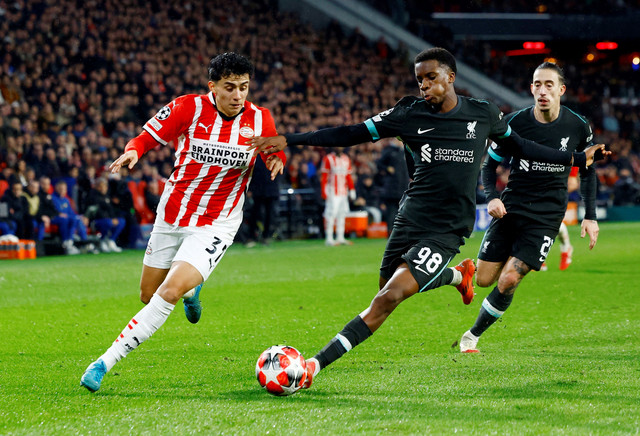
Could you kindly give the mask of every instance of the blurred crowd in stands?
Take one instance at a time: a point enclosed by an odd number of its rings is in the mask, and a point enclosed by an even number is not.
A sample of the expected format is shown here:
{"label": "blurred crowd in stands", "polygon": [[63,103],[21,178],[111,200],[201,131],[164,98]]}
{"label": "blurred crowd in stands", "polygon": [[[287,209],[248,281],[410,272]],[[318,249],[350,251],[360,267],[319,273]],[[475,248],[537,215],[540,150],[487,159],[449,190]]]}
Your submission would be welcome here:
{"label": "blurred crowd in stands", "polygon": [[[336,22],[316,31],[292,14],[278,12],[277,0],[172,2],[164,0],[149,3],[135,0],[77,1],[0,1],[0,233],[11,233],[23,238],[40,239],[52,233],[59,236],[68,254],[84,251],[118,251],[123,247],[135,247],[141,236],[140,225],[151,223],[165,179],[172,173],[173,147],[160,147],[149,152],[130,174],[125,168],[116,176],[105,170],[122,151],[128,140],[137,135],[144,123],[169,101],[182,94],[207,92],[206,64],[211,56],[232,50],[249,56],[257,67],[248,100],[272,110],[279,132],[291,132],[359,122],[393,105],[404,95],[417,93],[411,62],[404,50],[391,48],[383,39],[372,43],[357,32],[346,32]],[[640,96],[640,87],[629,71],[565,66],[570,83],[566,104],[591,119],[598,139],[609,144],[615,155],[597,168],[600,182],[599,199],[609,204],[637,204],[640,200],[638,177],[640,170],[640,122],[634,105],[611,103],[618,97]],[[378,208],[389,221],[407,177],[400,144],[394,139],[349,148],[358,195],[353,208]],[[518,65],[511,59],[492,59],[490,46],[470,47],[442,39],[441,44],[469,63],[516,90],[526,90],[533,65]],[[319,167],[326,149],[290,148],[286,172],[278,181],[280,188],[319,190]],[[264,238],[254,216],[250,210],[245,240]],[[257,184],[265,183],[257,176],[251,187],[264,197]],[[515,1],[510,7],[529,8],[529,2]],[[246,207],[265,204],[249,200]],[[630,2],[619,1],[622,8]]]}
{"label": "blurred crowd in stands", "polygon": [[[599,180],[598,198],[602,205],[640,205],[640,87],[640,70],[632,68],[631,58],[622,63],[615,52],[601,59],[596,58],[592,63],[584,62],[584,54],[573,43],[557,47],[563,58],[557,59],[564,70],[567,88],[563,103],[576,112],[588,118],[594,129],[595,141],[605,143],[614,153],[610,159],[597,165]],[[431,14],[435,12],[479,12],[568,14],[606,16],[631,14],[640,15],[640,0],[572,1],[561,0],[529,1],[525,0],[507,1],[484,0],[468,1],[436,1],[424,3],[419,0],[363,0],[429,42],[446,47],[461,61],[475,68],[523,96],[530,96],[531,73],[541,62],[541,56],[509,57],[505,55],[507,43],[480,41],[472,38],[455,39],[450,30],[432,19]],[[508,169],[502,169],[505,183],[508,178]],[[505,113],[519,108],[503,107]],[[412,13],[402,14],[403,9]]]}

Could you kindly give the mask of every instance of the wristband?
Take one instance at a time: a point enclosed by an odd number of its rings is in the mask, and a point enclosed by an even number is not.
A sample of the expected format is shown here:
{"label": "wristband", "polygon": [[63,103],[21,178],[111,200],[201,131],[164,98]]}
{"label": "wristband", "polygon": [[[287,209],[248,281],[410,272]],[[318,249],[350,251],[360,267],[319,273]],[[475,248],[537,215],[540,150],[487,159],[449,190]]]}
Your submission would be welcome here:
{"label": "wristband", "polygon": [[587,161],[586,154],[583,152],[575,152],[573,153],[572,154],[573,158],[573,162],[572,166],[578,167],[581,168],[585,168],[587,167],[586,163]]}

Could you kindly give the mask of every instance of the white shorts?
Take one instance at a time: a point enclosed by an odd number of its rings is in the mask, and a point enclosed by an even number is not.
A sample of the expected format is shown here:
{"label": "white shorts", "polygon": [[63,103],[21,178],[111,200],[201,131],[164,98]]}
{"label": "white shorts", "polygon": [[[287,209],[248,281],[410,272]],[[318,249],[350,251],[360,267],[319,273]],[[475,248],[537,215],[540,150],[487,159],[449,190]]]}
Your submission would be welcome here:
{"label": "white shorts", "polygon": [[203,281],[206,281],[232,243],[236,232],[232,232],[206,227],[184,227],[172,226],[161,220],[156,220],[146,249],[143,264],[150,267],[162,269],[169,269],[174,261],[184,261],[192,265],[201,273]]}
{"label": "white shorts", "polygon": [[344,217],[349,213],[349,202],[347,196],[328,196],[325,201],[325,205],[324,216],[327,219],[331,218]]}

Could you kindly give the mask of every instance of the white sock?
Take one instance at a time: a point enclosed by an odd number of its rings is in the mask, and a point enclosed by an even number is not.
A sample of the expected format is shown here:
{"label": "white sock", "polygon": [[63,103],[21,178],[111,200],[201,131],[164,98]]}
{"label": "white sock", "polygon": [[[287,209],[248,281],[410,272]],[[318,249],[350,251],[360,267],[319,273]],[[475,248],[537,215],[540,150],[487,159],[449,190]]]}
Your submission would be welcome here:
{"label": "white sock", "polygon": [[567,226],[562,222],[560,227],[558,236],[560,240],[561,244],[560,247],[562,252],[565,252],[569,250],[571,246]]}
{"label": "white sock", "polygon": [[326,219],[325,233],[327,242],[334,242],[334,230],[335,218],[331,217]]}
{"label": "white sock", "polygon": [[111,346],[100,358],[105,362],[108,371],[120,360],[146,340],[156,331],[161,327],[176,306],[167,302],[155,293],[148,304],[135,315]]}
{"label": "white sock", "polygon": [[459,285],[462,281],[462,277],[463,278],[462,274],[459,270],[454,267],[450,267],[450,268],[453,272],[453,276],[452,280],[450,284],[454,286],[455,286]]}
{"label": "white sock", "polygon": [[346,217],[342,216],[341,216],[336,219],[336,240],[339,242],[345,242],[345,227],[346,223],[345,221]]}

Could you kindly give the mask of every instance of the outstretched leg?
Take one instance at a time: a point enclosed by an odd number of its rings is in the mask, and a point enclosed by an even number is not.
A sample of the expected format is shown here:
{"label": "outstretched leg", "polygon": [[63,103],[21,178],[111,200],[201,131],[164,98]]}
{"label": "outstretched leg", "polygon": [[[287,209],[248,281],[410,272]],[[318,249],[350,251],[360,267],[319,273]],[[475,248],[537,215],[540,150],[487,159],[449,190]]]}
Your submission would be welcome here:
{"label": "outstretched leg", "polygon": [[398,305],[403,301],[418,292],[418,285],[405,262],[398,268],[392,277],[376,295],[367,309],[362,312],[352,320],[319,352],[306,363],[310,366],[304,388],[310,387],[314,377],[319,371],[335,361],[368,338],[379,328]]}

